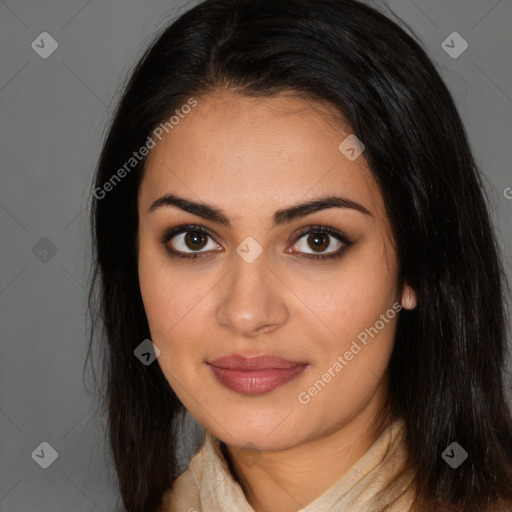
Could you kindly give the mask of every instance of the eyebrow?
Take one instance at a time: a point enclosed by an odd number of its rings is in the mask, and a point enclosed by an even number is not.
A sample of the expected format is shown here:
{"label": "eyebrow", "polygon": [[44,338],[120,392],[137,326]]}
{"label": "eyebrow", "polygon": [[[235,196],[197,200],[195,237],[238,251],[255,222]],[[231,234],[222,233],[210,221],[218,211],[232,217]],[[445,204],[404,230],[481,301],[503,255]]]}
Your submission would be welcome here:
{"label": "eyebrow", "polygon": [[[272,226],[276,227],[304,217],[321,210],[332,208],[346,208],[355,210],[371,217],[374,216],[364,206],[352,200],[337,196],[328,196],[301,203],[276,211],[272,219]],[[231,218],[222,210],[209,204],[197,202],[171,194],[166,194],[152,203],[149,209],[150,212],[165,206],[174,206],[202,218],[225,226],[231,229]]]}

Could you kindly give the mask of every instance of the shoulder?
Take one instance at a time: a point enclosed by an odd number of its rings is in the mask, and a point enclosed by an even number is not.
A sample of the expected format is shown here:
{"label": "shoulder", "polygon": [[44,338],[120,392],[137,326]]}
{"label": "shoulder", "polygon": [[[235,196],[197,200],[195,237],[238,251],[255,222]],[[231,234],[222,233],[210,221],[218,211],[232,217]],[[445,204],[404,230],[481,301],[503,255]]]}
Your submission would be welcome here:
{"label": "shoulder", "polygon": [[201,512],[200,491],[198,481],[190,466],[186,471],[179,476],[174,482],[172,488],[167,491],[164,496],[160,512]]}
{"label": "shoulder", "polygon": [[199,451],[191,460],[187,469],[177,477],[172,486],[164,495],[161,508],[159,512],[202,512],[200,494],[201,482],[203,475],[204,444]]}

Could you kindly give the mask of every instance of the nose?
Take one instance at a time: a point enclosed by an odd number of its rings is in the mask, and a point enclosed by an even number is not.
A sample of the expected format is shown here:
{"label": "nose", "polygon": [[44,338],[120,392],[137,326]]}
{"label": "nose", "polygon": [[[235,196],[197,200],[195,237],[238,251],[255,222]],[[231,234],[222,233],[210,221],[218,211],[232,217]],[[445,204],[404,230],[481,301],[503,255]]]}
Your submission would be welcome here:
{"label": "nose", "polygon": [[263,333],[269,333],[283,326],[289,317],[289,310],[286,303],[286,295],[290,293],[283,283],[269,266],[263,252],[255,261],[248,263],[241,258],[235,262],[235,266],[224,280],[224,287],[219,297],[219,303],[216,310],[216,319],[219,325],[229,330],[235,335],[251,338]]}

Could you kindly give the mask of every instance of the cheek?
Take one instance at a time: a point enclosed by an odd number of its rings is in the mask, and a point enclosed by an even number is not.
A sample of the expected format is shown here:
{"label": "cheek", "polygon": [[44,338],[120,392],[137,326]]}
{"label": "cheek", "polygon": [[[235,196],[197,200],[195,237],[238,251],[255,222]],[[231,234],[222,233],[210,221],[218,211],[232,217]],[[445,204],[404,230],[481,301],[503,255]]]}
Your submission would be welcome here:
{"label": "cheek", "polygon": [[140,290],[150,330],[152,342],[160,349],[159,363],[164,368],[175,371],[185,367],[195,354],[199,354],[201,342],[204,342],[204,330],[201,326],[207,325],[206,309],[208,301],[204,299],[209,286],[205,288],[203,279],[197,276],[191,280],[189,273],[170,262],[164,250],[158,249],[141,240],[138,269]]}
{"label": "cheek", "polygon": [[[380,316],[390,309],[397,300],[395,266],[384,261],[378,251],[367,251],[363,254],[358,254],[343,270],[331,279],[327,287],[322,290],[320,294],[321,298],[315,306],[316,310],[321,312],[320,317],[336,339],[347,341],[354,339],[359,333],[372,326],[379,320]],[[386,326],[382,331],[389,331],[390,326],[386,322]]]}
{"label": "cheek", "polygon": [[350,324],[342,333],[343,327],[338,323],[340,334],[335,342],[327,348],[321,362],[317,365],[305,385],[300,390],[301,394],[296,398],[306,412],[309,407],[316,412],[304,419],[314,424],[321,423],[324,429],[333,429],[350,420],[362,411],[371,401],[381,387],[393,346],[396,315],[392,320],[390,313],[388,322],[380,330],[374,326],[379,316],[368,323],[364,320],[358,320],[361,327],[355,329],[355,319],[346,317]]}
{"label": "cheek", "polygon": [[393,347],[397,317],[396,280],[394,261],[389,262],[384,259],[382,247],[376,247],[371,250],[357,255],[344,270],[333,279],[323,296],[321,314],[322,322],[330,328],[321,328],[327,336],[319,336],[316,345],[319,352],[318,363],[308,384],[313,394],[318,393],[310,402],[316,408],[322,409],[336,403],[348,414],[357,410],[373,396],[386,370]]}
{"label": "cheek", "polygon": [[140,291],[153,340],[158,346],[165,344],[165,340],[172,334],[174,326],[178,324],[181,319],[186,316],[186,311],[190,309],[189,303],[192,301],[190,288],[186,286],[179,274],[172,267],[164,251],[142,237],[139,251],[138,272]]}

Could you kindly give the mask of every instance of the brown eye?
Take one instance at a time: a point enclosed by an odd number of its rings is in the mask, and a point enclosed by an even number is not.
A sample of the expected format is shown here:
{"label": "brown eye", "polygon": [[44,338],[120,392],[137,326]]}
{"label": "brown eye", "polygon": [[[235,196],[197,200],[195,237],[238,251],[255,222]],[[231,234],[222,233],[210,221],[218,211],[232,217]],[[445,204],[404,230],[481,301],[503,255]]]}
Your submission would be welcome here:
{"label": "brown eye", "polygon": [[199,250],[203,248],[209,236],[202,232],[191,231],[187,232],[184,238],[184,242],[189,249],[193,250]]}
{"label": "brown eye", "polygon": [[339,249],[346,245],[342,240],[340,236],[335,234],[331,234],[324,229],[319,231],[310,229],[299,238],[295,245],[295,248],[293,252],[302,253],[305,258],[322,258],[334,256],[340,253]]}
{"label": "brown eye", "polygon": [[349,239],[346,235],[336,229],[329,226],[319,225],[313,225],[302,230],[297,236],[295,245],[285,251],[297,258],[302,258],[312,260],[332,260],[336,258],[340,258],[345,252],[348,249],[354,245],[353,241]]}
{"label": "brown eye", "polygon": [[[295,243],[299,248],[286,249],[286,253],[303,258],[317,260],[323,260],[340,257],[353,243],[343,234],[334,228],[318,225],[320,226],[311,226],[302,232]],[[208,256],[213,252],[219,252],[220,247],[206,230],[200,226],[192,225],[182,225],[171,229],[163,233],[159,238],[170,255],[183,258],[195,258]],[[211,246],[207,247],[210,240]]]}
{"label": "brown eye", "polygon": [[[172,229],[163,235],[161,241],[172,255],[193,258],[207,255],[206,253],[219,247],[213,240],[210,234],[202,229],[191,226],[182,226]],[[207,247],[210,240],[211,246]]]}
{"label": "brown eye", "polygon": [[310,247],[315,251],[322,251],[326,250],[329,246],[330,241],[329,240],[329,236],[324,233],[315,234],[309,235],[307,239],[309,248]]}

